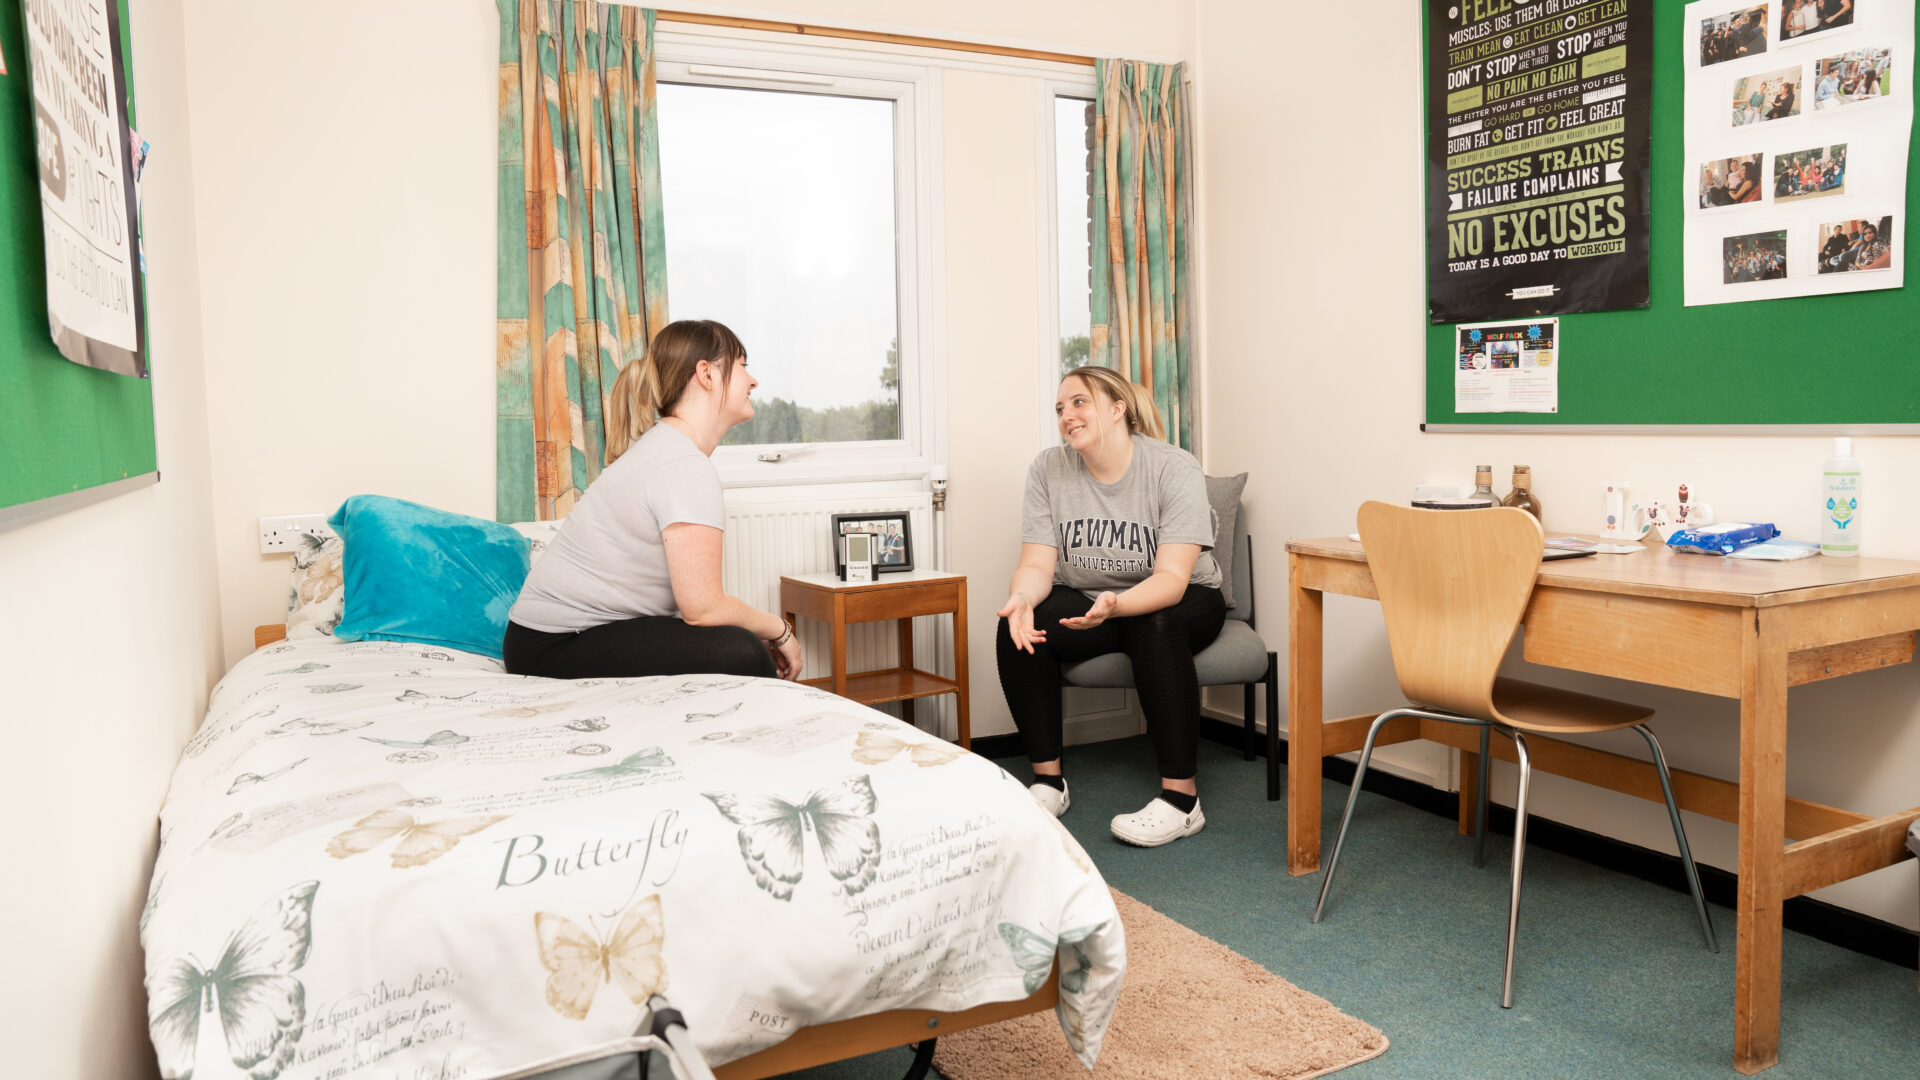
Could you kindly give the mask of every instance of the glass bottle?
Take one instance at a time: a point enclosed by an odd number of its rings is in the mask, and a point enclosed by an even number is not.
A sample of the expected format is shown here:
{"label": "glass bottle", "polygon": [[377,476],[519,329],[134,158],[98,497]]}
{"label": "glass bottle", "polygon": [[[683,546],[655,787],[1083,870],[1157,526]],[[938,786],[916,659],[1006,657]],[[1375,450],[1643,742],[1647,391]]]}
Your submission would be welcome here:
{"label": "glass bottle", "polygon": [[1538,520],[1542,520],[1542,510],[1538,499],[1531,492],[1530,466],[1516,465],[1513,472],[1513,489],[1502,502],[1503,506],[1520,508],[1532,514]]}
{"label": "glass bottle", "polygon": [[1488,465],[1478,465],[1475,471],[1475,487],[1470,498],[1482,501],[1488,506],[1499,505],[1499,500],[1491,486],[1492,467]]}

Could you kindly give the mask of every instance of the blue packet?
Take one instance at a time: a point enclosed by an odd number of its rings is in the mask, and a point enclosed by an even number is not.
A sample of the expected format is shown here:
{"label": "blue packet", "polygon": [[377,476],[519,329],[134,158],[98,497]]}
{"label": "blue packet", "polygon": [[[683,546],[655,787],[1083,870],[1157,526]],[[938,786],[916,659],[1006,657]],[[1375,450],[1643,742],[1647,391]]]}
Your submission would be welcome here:
{"label": "blue packet", "polygon": [[1667,546],[1678,551],[1716,555],[1726,555],[1779,536],[1778,530],[1770,523],[1725,523],[1708,526],[1676,530],[1667,540]]}

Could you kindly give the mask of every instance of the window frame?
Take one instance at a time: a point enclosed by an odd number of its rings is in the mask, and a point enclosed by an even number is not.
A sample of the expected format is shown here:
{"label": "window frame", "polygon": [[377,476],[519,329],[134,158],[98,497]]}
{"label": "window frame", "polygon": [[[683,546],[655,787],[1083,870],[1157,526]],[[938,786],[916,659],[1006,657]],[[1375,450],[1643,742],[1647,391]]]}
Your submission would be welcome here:
{"label": "window frame", "polygon": [[[656,33],[656,82],[893,100],[895,209],[896,325],[898,335],[900,438],[857,442],[764,444],[717,447],[712,458],[725,488],[925,479],[933,463],[946,461],[945,362],[939,298],[944,292],[938,148],[939,69],[929,64],[873,59],[857,54],[829,54],[821,49],[664,30]],[[672,269],[669,265],[669,310],[672,314]]]}
{"label": "window frame", "polygon": [[[1058,139],[1057,105],[1060,98],[1092,102],[1098,93],[1094,72],[1090,69],[1082,76],[1056,75],[1035,80],[1036,154],[1038,185],[1038,219],[1042,224],[1039,246],[1040,271],[1048,302],[1043,304],[1043,323],[1047,331],[1039,362],[1039,379],[1044,388],[1057,386],[1060,367],[1061,318],[1059,219],[1060,175],[1056,164]],[[1053,395],[1043,393],[1038,416],[1038,447],[1045,448],[1059,442]]]}

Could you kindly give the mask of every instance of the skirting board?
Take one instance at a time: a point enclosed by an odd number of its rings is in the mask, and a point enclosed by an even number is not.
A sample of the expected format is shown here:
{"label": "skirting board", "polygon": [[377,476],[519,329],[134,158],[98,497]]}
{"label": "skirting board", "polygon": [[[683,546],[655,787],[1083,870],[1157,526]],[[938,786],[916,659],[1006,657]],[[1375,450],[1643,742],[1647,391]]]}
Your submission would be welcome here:
{"label": "skirting board", "polygon": [[[1806,896],[1786,899],[1783,909],[1784,928],[1908,969],[1920,968],[1920,935],[1885,921]],[[1685,891],[1679,858],[1544,818],[1530,818],[1528,846],[1544,848],[1677,891]],[[1457,818],[1458,796],[1421,780],[1389,775],[1381,768],[1370,768],[1365,787],[1369,793],[1376,793],[1451,820]],[[1713,866],[1698,866],[1705,899],[1724,908],[1733,907],[1738,876]],[[1239,751],[1244,742],[1244,729],[1237,716],[1226,719],[1203,709],[1201,736]],[[989,758],[1019,757],[1023,751],[1017,734],[975,737],[972,750]],[[1322,777],[1343,784],[1351,784],[1356,764],[1336,756],[1322,760]],[[1515,816],[1511,808],[1492,803],[1489,810],[1489,831],[1511,837]],[[1286,760],[1287,743],[1283,732],[1280,743],[1282,762]],[[1256,739],[1256,752],[1264,757],[1265,739]]]}

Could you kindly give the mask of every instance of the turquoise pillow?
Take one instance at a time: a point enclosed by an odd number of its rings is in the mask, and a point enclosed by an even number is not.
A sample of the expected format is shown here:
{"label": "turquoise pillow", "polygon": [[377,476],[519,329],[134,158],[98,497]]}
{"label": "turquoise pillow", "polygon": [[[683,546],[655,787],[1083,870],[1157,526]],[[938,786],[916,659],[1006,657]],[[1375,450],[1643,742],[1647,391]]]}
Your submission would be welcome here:
{"label": "turquoise pillow", "polygon": [[342,504],[327,522],[343,541],[345,611],[332,636],[339,641],[377,640],[423,642],[500,658],[508,613],[529,571],[529,541],[510,526],[383,496],[355,495]]}

